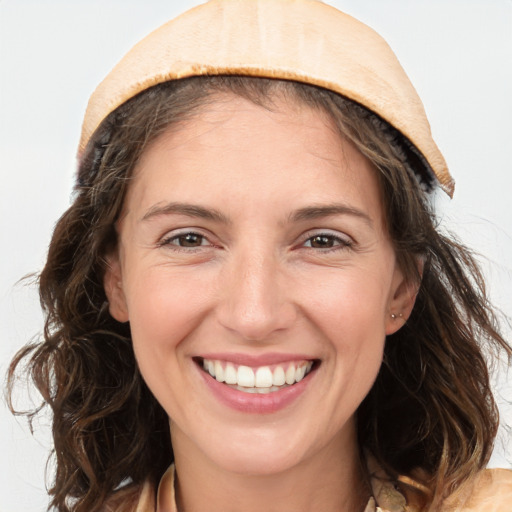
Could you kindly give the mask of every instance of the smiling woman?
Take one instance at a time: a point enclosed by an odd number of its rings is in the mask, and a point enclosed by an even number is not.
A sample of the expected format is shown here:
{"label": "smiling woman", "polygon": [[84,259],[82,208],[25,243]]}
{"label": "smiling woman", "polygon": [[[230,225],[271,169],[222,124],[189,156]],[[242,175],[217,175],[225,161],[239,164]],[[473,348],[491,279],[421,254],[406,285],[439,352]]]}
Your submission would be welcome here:
{"label": "smiling woman", "polygon": [[294,510],[397,512],[506,509],[512,499],[512,477],[506,470],[484,471],[498,425],[482,347],[512,352],[499,332],[477,267],[468,249],[437,231],[430,195],[438,186],[451,195],[454,183],[432,138],[420,100],[386,43],[367,26],[315,0],[214,0],[159,28],[133,49],[98,88],[91,99],[83,127],[75,199],[56,227],[39,287],[47,318],[44,341],[22,350],[11,365],[11,384],[19,363],[27,358],[35,384],[52,410],[57,471],[50,504],[60,512],[132,511],[147,512]]}
{"label": "smiling woman", "polygon": [[[149,145],[139,159],[117,224],[118,244],[109,258],[105,279],[111,314],[120,322],[129,322],[136,359],[150,390],[169,415],[175,456],[189,462],[191,474],[203,467],[234,473],[262,475],[294,471],[306,464],[322,466],[325,451],[340,452],[340,460],[323,469],[343,480],[355,462],[356,432],[353,414],[375,381],[381,363],[385,337],[402,326],[389,312],[410,312],[416,291],[405,283],[384,225],[378,180],[370,162],[350,143],[341,139],[332,120],[321,112],[297,101],[282,83],[283,92],[266,91],[270,110],[232,94],[213,95],[207,104],[177,130],[170,128]],[[202,482],[218,485],[218,479],[209,474]],[[198,410],[208,421],[197,421]],[[169,200],[173,206],[155,209]],[[206,503],[194,508],[204,511]],[[230,488],[231,477],[223,485]],[[206,87],[200,80],[194,85]]]}

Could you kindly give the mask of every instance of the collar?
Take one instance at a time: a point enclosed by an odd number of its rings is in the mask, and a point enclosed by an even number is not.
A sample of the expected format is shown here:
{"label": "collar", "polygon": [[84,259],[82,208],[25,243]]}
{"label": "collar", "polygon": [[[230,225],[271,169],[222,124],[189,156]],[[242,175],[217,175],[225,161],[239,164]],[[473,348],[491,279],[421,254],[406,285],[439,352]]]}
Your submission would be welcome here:
{"label": "collar", "polygon": [[[479,473],[466,489],[467,493],[462,496],[458,493],[450,497],[442,507],[442,512],[502,512],[509,509],[512,502],[512,470],[500,469],[488,469]],[[364,512],[419,512],[424,509],[425,488],[420,485],[415,481],[407,477],[399,477],[397,482],[392,482],[374,460],[369,456],[367,460],[373,495],[368,502]],[[118,512],[124,511],[137,512],[177,512],[174,489],[175,470],[172,464],[162,478],[156,496],[154,486],[149,481],[145,483],[139,493],[134,508],[134,502],[130,499],[129,508],[116,506],[105,509]]]}
{"label": "collar", "polygon": [[[368,502],[364,512],[419,512],[419,508],[408,506],[405,496],[401,491],[398,483],[392,482],[378,466],[373,458],[368,458],[368,465],[373,495]],[[156,512],[178,512],[176,507],[174,481],[175,483],[175,470],[174,465],[171,465],[162,478],[159,485],[157,495],[157,507],[153,506],[151,509],[148,503],[144,508],[137,509],[137,512],[142,512],[148,510],[156,510]]]}

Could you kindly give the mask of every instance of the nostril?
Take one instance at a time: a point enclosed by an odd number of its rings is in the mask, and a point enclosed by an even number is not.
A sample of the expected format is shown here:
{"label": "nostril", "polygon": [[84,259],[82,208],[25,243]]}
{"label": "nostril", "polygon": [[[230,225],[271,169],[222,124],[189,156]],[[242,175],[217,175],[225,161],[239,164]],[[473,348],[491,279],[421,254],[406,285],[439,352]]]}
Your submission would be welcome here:
{"label": "nostril", "polygon": [[276,331],[282,331],[292,326],[296,317],[292,304],[251,305],[251,307],[244,307],[239,304],[230,308],[222,308],[219,312],[218,319],[220,324],[230,331],[235,332],[242,338],[247,341],[253,342],[269,340]]}

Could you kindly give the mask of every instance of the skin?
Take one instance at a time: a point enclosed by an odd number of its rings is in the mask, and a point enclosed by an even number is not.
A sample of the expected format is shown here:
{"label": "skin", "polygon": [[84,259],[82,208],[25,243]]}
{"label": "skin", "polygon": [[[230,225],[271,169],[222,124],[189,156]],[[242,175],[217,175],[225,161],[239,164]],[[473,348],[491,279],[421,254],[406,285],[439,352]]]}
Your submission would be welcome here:
{"label": "skin", "polygon": [[[378,182],[371,164],[348,142],[341,137],[326,114],[286,98],[275,97],[271,111],[236,96],[221,95],[184,124],[170,128],[148,147],[137,165],[118,226],[119,244],[104,279],[112,316],[121,322],[130,322],[137,360],[146,382],[169,416],[178,478],[177,498],[180,511],[256,511],[363,510],[370,494],[361,467],[356,436],[355,412],[376,378],[382,359],[385,337],[400,328],[413,307],[414,291],[400,272],[386,230]],[[299,397],[287,406],[269,414],[251,414],[228,407],[211,393],[194,358],[211,353],[251,355],[306,355],[318,364]],[[183,235],[193,232],[193,246],[183,246]],[[391,313],[403,313],[403,317],[391,318]],[[177,203],[196,207],[178,208]],[[215,214],[208,216],[199,207]]]}

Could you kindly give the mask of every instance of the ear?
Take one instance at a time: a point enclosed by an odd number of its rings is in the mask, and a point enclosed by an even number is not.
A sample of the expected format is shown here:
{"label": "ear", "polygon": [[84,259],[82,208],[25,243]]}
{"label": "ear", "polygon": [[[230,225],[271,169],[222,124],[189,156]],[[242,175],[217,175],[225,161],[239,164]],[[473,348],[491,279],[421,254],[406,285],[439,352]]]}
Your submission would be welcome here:
{"label": "ear", "polygon": [[390,298],[388,304],[388,309],[385,321],[386,331],[386,335],[392,334],[398,331],[405,323],[409,317],[413,309],[418,291],[421,284],[421,278],[423,271],[424,264],[422,260],[418,259],[417,263],[418,271],[418,279],[406,277],[401,269],[397,267],[394,274]]}
{"label": "ear", "polygon": [[117,251],[108,255],[105,260],[106,262],[106,268],[103,281],[105,291],[109,304],[109,311],[112,317],[118,321],[123,323],[129,321],[128,311],[123,286],[121,266]]}

